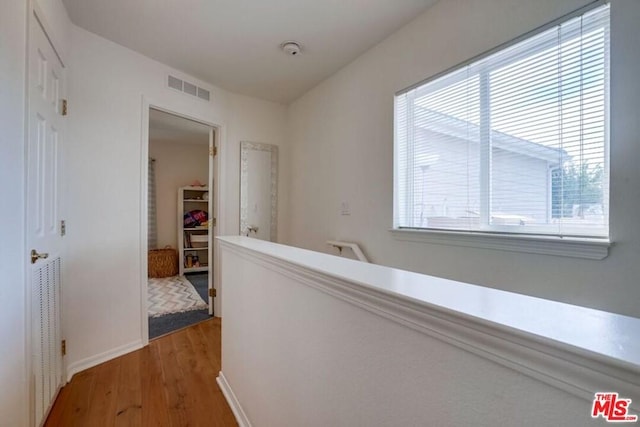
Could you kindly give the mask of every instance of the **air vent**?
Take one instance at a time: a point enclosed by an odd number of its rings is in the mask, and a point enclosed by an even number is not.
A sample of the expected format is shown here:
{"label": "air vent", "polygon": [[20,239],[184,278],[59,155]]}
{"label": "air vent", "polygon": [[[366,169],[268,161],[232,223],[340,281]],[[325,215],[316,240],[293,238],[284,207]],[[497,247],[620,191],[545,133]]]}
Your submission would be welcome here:
{"label": "air vent", "polygon": [[184,87],[183,89],[185,93],[195,96],[197,96],[197,86],[194,85],[185,81],[184,83]]}
{"label": "air vent", "polygon": [[183,81],[179,79],[172,76],[168,76],[168,86],[171,88],[181,91],[183,90]]}
{"label": "air vent", "polygon": [[210,99],[210,92],[207,90],[200,88],[198,88],[198,97],[204,100],[209,101]]}
{"label": "air vent", "polygon": [[167,83],[168,87],[179,91],[206,101],[210,101],[210,92],[192,83],[185,81],[173,76],[169,75]]}

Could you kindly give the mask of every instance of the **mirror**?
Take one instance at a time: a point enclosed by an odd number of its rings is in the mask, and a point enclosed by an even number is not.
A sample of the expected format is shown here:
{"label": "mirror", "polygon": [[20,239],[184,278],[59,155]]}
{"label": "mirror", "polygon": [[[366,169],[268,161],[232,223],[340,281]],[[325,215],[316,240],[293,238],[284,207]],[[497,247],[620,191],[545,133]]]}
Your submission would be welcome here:
{"label": "mirror", "polygon": [[264,240],[277,241],[277,187],[278,165],[278,147],[270,144],[247,142],[241,142],[240,165],[240,234]]}

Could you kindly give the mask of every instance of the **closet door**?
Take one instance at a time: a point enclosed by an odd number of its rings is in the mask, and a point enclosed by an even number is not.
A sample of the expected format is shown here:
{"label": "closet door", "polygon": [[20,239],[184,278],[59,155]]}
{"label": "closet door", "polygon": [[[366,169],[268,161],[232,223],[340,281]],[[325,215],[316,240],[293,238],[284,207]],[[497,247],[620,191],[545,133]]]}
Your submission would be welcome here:
{"label": "closet door", "polygon": [[44,420],[61,386],[63,377],[61,315],[61,264],[63,227],[60,216],[61,155],[64,136],[64,116],[66,112],[66,104],[63,100],[65,91],[64,67],[39,20],[36,9],[30,19],[29,65],[28,86],[29,99],[27,159],[27,250],[28,275],[31,298],[31,349],[33,384],[31,391],[34,422],[37,426]]}

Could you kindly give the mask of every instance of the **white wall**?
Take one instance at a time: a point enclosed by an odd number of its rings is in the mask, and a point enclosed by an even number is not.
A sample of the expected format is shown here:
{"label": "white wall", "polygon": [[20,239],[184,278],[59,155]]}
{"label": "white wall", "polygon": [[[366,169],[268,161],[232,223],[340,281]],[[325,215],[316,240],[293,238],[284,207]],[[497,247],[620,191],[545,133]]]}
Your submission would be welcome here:
{"label": "white wall", "polygon": [[289,151],[286,144],[286,108],[279,106],[275,109],[273,103],[241,95],[235,95],[229,98],[229,108],[234,121],[234,126],[228,126],[229,133],[226,138],[231,142],[226,154],[226,163],[231,166],[226,175],[228,192],[227,193],[226,209],[227,217],[232,219],[226,234],[239,234],[239,214],[240,204],[239,200],[240,176],[239,170],[240,160],[240,141],[246,141],[279,145],[278,174],[278,242],[288,242],[288,225],[289,221],[288,212],[289,197],[287,184],[290,178]]}
{"label": "white wall", "polygon": [[156,185],[157,224],[158,238],[158,248],[164,248],[167,244],[177,249],[179,243],[177,233],[177,196],[178,188],[189,185],[195,180],[204,184],[208,182],[209,169],[208,142],[208,137],[205,137],[207,144],[191,144],[172,141],[150,141],[149,150],[149,156],[155,159]]}
{"label": "white wall", "polygon": [[0,379],[3,385],[0,389],[0,426],[26,426],[27,402],[25,320],[25,271],[24,218],[25,214],[24,197],[25,155],[24,134],[26,26],[27,9],[26,2],[3,0],[0,6],[0,70],[0,151],[0,206],[0,340]]}
{"label": "white wall", "polygon": [[222,144],[219,155],[226,181],[222,196],[224,227],[219,227],[219,234],[238,234],[239,220],[239,142],[244,139],[279,144],[284,142],[285,108],[280,105],[230,93],[190,78],[193,82],[210,89],[212,102],[208,103],[166,88],[166,73],[182,74],[161,64],[74,26],[71,33],[70,117],[68,142],[66,151],[68,204],[73,207],[68,216],[67,244],[69,249],[66,262],[73,273],[66,276],[64,285],[65,321],[70,371],[81,369],[107,357],[140,345],[142,336],[140,281],[141,273],[140,253],[142,100],[143,95],[154,105],[208,122],[223,125]]}
{"label": "white wall", "polygon": [[[288,241],[294,245],[321,251],[333,252],[324,242],[335,238],[360,242],[372,262],[639,317],[640,231],[638,224],[640,209],[640,154],[638,112],[640,105],[640,58],[636,52],[640,41],[640,2],[633,0],[612,1],[611,62],[611,232],[615,245],[606,259],[598,261],[431,244],[400,242],[387,231],[392,226],[393,174],[393,96],[395,92],[446,69],[589,3],[585,0],[545,1],[507,0],[449,0],[439,2],[413,21],[290,105],[288,109],[288,139],[290,143],[291,167]],[[349,202],[351,216],[340,216],[341,201]]]}
{"label": "white wall", "polygon": [[[438,290],[440,284],[428,286],[432,294],[425,293],[425,306],[394,299],[395,292],[409,292],[415,282],[407,277],[406,287],[392,281],[395,272],[384,272],[381,268],[357,269],[347,264],[281,248],[239,242],[222,247],[222,274],[226,289],[222,328],[222,390],[232,392],[244,415],[252,426],[475,426],[572,426],[603,425],[603,421],[590,419],[592,389],[622,388],[621,383],[583,382],[584,365],[564,364],[575,355],[570,354],[538,359],[535,342],[524,333],[516,339],[504,334],[505,330],[479,320],[467,324],[461,317],[453,321],[446,306],[437,304],[449,293]],[[553,383],[551,373],[558,362],[567,373],[562,386]],[[491,313],[493,298],[488,296],[477,305],[481,313]],[[488,335],[497,341],[482,344],[496,347],[484,352],[480,344]],[[593,356],[593,362],[600,367],[614,363]],[[542,350],[554,355],[555,344]],[[505,321],[518,321],[502,314],[499,318]],[[531,306],[521,303],[525,313]],[[377,293],[379,289],[385,290],[385,297]],[[350,275],[358,280],[344,279]],[[461,341],[469,346],[460,348]]]}

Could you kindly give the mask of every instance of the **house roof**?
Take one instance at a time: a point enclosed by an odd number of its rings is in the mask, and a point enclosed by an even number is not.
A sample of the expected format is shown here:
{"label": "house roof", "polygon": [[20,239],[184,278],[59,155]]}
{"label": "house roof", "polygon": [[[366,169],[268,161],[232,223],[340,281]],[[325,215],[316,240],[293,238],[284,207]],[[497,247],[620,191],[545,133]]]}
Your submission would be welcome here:
{"label": "house roof", "polygon": [[[479,143],[480,126],[474,123],[416,105],[415,108],[420,110],[419,116],[421,120],[416,120],[416,125],[426,130],[457,138],[471,142]],[[563,162],[572,158],[565,150],[558,148],[551,147],[494,130],[491,130],[491,137],[492,146],[504,150],[532,157],[549,162],[554,165],[559,165]]]}

